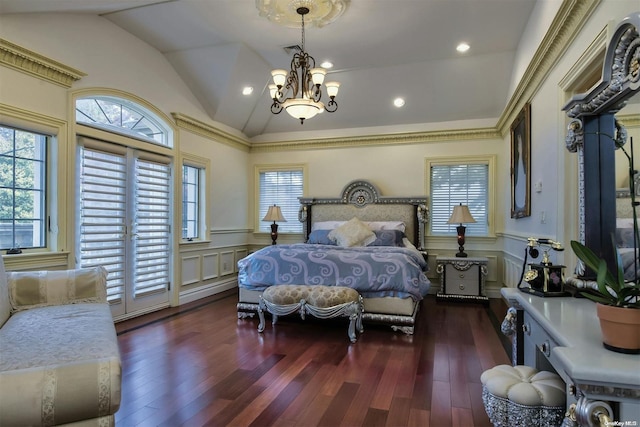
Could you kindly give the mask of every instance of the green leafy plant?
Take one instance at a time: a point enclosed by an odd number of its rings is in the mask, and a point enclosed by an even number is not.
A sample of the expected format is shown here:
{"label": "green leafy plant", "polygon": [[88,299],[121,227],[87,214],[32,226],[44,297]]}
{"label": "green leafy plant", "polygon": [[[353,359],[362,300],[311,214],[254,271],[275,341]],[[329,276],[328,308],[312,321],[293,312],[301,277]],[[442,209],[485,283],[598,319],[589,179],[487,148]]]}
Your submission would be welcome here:
{"label": "green leafy plant", "polygon": [[598,288],[597,290],[581,290],[580,293],[591,300],[602,304],[619,307],[632,308],[640,309],[640,283],[636,282],[625,282],[621,258],[617,248],[615,261],[616,275],[607,268],[606,261],[598,256],[590,249],[581,243],[576,241],[571,241],[571,247],[578,258],[597,274],[596,280]]}

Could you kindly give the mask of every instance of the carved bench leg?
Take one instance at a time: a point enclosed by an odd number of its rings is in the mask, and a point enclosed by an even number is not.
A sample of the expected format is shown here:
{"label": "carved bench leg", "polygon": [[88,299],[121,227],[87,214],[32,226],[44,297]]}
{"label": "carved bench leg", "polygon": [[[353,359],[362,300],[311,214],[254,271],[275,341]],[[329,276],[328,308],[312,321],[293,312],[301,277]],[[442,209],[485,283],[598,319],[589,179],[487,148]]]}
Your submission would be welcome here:
{"label": "carved bench leg", "polygon": [[263,332],[265,328],[265,323],[264,312],[265,306],[264,301],[261,296],[260,299],[258,307],[258,313],[259,319],[258,332]]}

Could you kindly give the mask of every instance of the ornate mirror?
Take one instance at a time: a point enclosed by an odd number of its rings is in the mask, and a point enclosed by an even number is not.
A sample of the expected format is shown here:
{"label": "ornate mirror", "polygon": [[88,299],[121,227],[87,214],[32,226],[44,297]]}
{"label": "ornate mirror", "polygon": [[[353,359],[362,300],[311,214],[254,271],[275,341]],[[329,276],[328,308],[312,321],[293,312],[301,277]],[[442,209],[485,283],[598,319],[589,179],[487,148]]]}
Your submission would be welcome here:
{"label": "ornate mirror", "polygon": [[[615,247],[621,223],[618,213],[622,212],[616,205],[624,206],[624,198],[631,195],[623,193],[625,187],[629,188],[633,182],[640,184],[636,175],[629,176],[629,162],[627,156],[631,157],[632,150],[628,141],[628,127],[640,129],[640,93],[640,11],[628,16],[617,25],[606,50],[601,81],[588,92],[573,97],[564,108],[571,119],[567,131],[566,145],[568,150],[578,154],[579,192],[579,240],[607,261],[609,268],[613,270],[615,263]],[[579,287],[588,286],[588,281],[594,279],[594,274],[579,264],[577,273],[587,281],[572,279],[569,283]],[[634,151],[640,154],[640,137],[636,137]],[[635,157],[635,169],[640,168],[640,156]],[[631,258],[636,262],[635,250],[631,249]],[[633,214],[629,204],[628,213]],[[635,267],[633,273],[638,274]]]}

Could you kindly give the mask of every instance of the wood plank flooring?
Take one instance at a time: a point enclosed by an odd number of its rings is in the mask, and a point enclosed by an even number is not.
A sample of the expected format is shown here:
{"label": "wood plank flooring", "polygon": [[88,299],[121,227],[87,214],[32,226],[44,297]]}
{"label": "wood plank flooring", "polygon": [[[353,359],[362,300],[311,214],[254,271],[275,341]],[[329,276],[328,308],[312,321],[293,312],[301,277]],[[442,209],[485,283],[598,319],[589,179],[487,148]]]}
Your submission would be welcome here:
{"label": "wood plank flooring", "polygon": [[236,319],[237,296],[232,294],[220,299],[213,298],[116,324],[123,365],[122,404],[115,418],[118,426],[344,426],[409,426],[432,427],[459,426],[491,426],[482,404],[480,376],[483,371],[496,365],[510,363],[502,338],[496,331],[497,320],[505,314],[500,305],[492,310],[474,303],[438,302],[430,296],[423,302],[414,335],[406,336],[387,327],[365,324],[365,331],[354,345],[348,341],[346,319],[318,321],[310,318],[303,322],[296,317],[281,318],[274,329],[268,321],[264,334],[257,333],[257,319]]}

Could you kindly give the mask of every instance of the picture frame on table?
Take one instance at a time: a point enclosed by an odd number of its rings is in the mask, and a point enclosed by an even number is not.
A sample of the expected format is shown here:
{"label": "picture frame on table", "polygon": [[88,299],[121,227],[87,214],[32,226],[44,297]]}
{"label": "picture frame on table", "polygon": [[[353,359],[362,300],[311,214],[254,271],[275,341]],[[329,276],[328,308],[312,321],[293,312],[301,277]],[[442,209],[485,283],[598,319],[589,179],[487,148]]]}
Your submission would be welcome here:
{"label": "picture frame on table", "polygon": [[531,179],[530,175],[531,163],[531,108],[530,103],[526,103],[513,122],[510,128],[511,148],[511,218],[517,219],[531,216]]}

